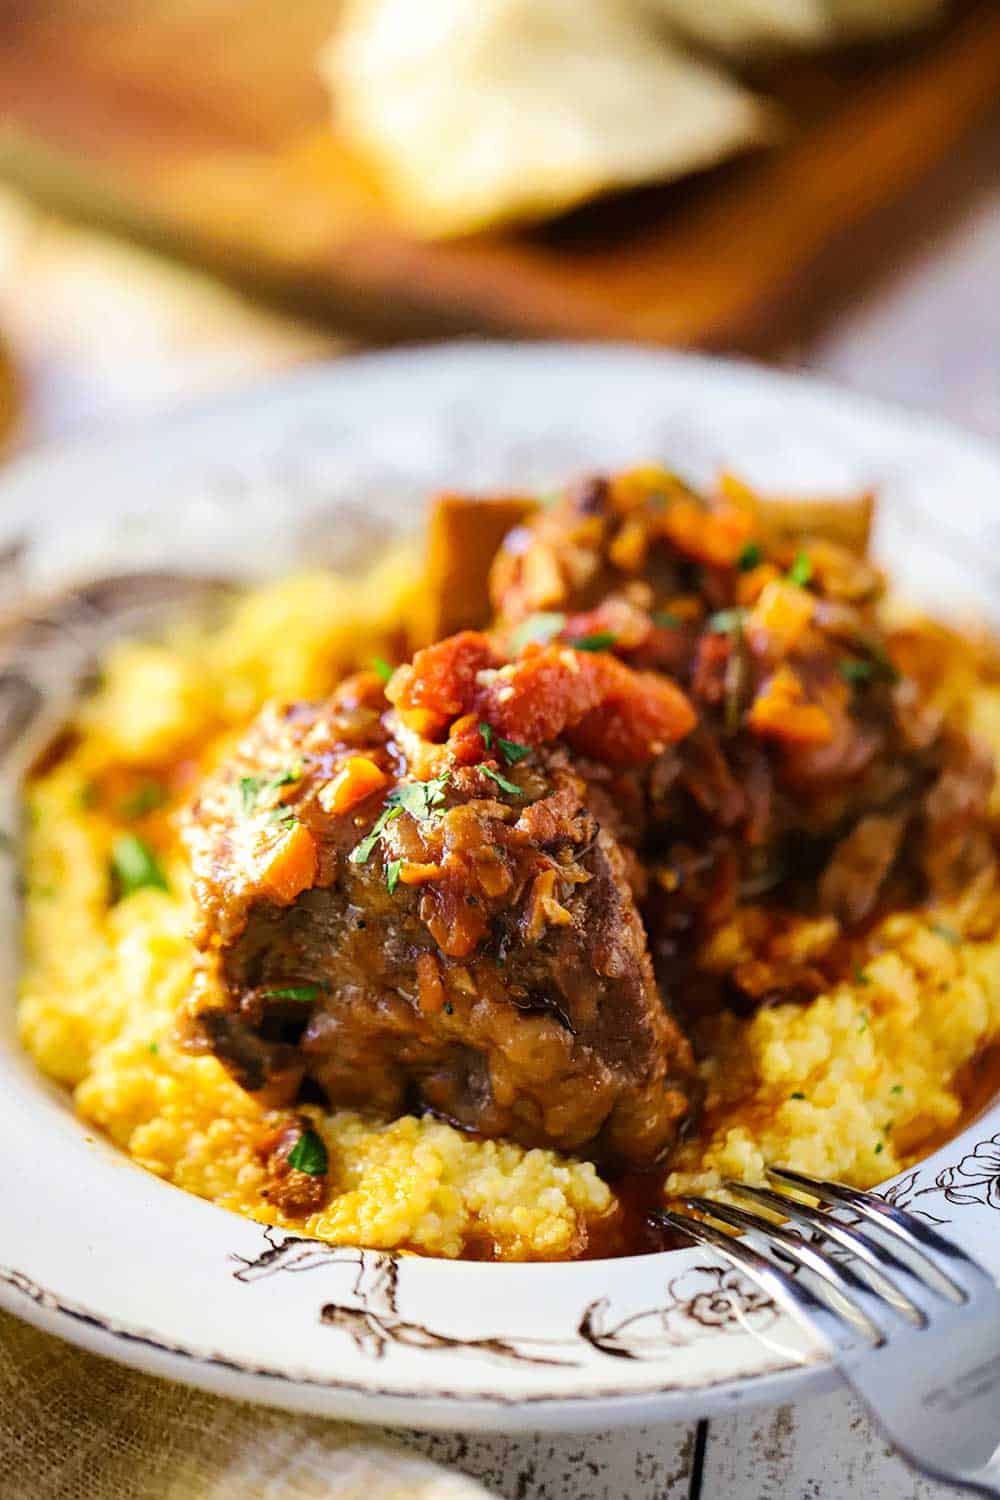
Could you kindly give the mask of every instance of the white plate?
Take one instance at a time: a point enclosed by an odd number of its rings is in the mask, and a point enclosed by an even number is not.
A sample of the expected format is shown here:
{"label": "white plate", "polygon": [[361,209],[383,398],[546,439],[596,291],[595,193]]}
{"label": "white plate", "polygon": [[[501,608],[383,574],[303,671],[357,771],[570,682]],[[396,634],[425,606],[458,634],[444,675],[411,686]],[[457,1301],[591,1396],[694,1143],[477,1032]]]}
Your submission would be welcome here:
{"label": "white plate", "polygon": [[[294,1241],[195,1199],[145,1173],[81,1127],[61,1093],[41,1080],[17,1045],[14,1026],[17,922],[14,869],[5,868],[0,903],[4,932],[0,1001],[0,1304],[44,1327],[121,1361],[237,1397],[384,1423],[483,1429],[585,1428],[698,1415],[738,1402],[782,1400],[834,1377],[822,1354],[750,1287],[698,1249],[627,1260],[544,1266],[450,1264]],[[0,547],[25,542],[0,584],[9,590],[149,566],[213,573],[340,555],[416,515],[414,501],[438,485],[548,485],[583,467],[658,459],[704,479],[723,463],[761,483],[804,492],[877,486],[882,502],[878,545],[908,589],[937,607],[997,611],[1000,457],[983,443],[931,421],[751,366],[611,348],[467,345],[346,360],[109,443],[21,460],[0,482]],[[161,592],[142,580],[129,591],[90,588],[32,627],[0,683],[0,826],[15,827],[18,775],[31,744],[63,709],[72,673],[98,637],[135,623]],[[891,1188],[1000,1272],[1000,1108],[993,1108],[962,1136]]]}

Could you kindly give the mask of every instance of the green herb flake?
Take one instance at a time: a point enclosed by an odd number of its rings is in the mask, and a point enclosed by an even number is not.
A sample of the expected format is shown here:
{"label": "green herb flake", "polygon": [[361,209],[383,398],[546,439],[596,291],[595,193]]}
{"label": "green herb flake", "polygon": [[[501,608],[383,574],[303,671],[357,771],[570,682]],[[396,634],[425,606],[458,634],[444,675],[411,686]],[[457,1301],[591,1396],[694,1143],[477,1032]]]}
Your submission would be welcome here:
{"label": "green herb flake", "polygon": [[932,921],[930,925],[932,930],[951,945],[956,946],[961,943],[961,936],[954,928],[947,924],[937,921]]}
{"label": "green herb flake", "polygon": [[493,748],[493,739],[494,739],[492,727],[487,722],[480,722],[478,726],[483,743],[486,749],[489,750]]}
{"label": "green herb flake", "polygon": [[388,683],[394,672],[394,669],[383,657],[377,656],[372,659],[371,668],[380,678],[384,683]]}
{"label": "green herb flake", "polygon": [[863,1012],[859,1020],[858,1027],[858,1032],[863,1033],[868,1029],[870,1017],[867,1012]]}
{"label": "green herb flake", "polygon": [[515,765],[522,761],[532,753],[532,747],[508,740],[497,735],[496,743],[508,764]]}
{"label": "green herb flake", "polygon": [[499,772],[484,764],[480,764],[477,769],[492,780],[504,791],[512,795],[523,796],[524,792],[520,787],[508,780]]}
{"label": "green herb flake", "polygon": [[876,671],[872,662],[858,659],[844,658],[837,663],[837,670],[842,679],[852,685],[862,685],[870,683]]}
{"label": "green herb flake", "polygon": [[260,776],[244,776],[239,779],[238,792],[240,808],[246,816],[255,812],[262,797],[270,792],[275,791],[301,780],[304,769],[300,761],[293,766],[285,769],[272,778]]}
{"label": "green herb flake", "polygon": [[312,1003],[319,999],[325,988],[319,984],[311,983],[309,984],[284,986],[263,991],[262,998],[266,999],[291,1000],[304,1003]]}
{"label": "green herb flake", "polygon": [[876,1145],[874,1149],[874,1155],[879,1155],[883,1153],[884,1147],[884,1142],[880,1141]]}
{"label": "green herb flake", "polygon": [[154,1056],[159,1056],[159,1045],[155,1042],[150,1042],[148,1045],[148,1052]]}
{"label": "green herb flake", "polygon": [[806,1096],[802,1091],[795,1091],[789,1096],[793,1100],[805,1100]]}
{"label": "green herb flake", "polygon": [[891,685],[898,681],[900,675],[897,669],[881,647],[870,645],[867,658],[842,658],[837,665],[837,670],[842,679],[855,686],[862,686],[875,682],[881,682]]}
{"label": "green herb flake", "polygon": [[747,616],[747,610],[741,607],[736,607],[718,611],[710,616],[707,622],[709,630],[717,634],[735,634],[742,630]]}
{"label": "green herb flake", "polygon": [[517,625],[508,638],[508,646],[512,655],[518,655],[528,643],[548,644],[565,628],[566,614],[557,612],[539,612],[529,616]]}
{"label": "green herb flake", "polygon": [[787,580],[800,587],[807,585],[813,576],[813,568],[808,553],[800,551],[797,555],[787,573]]}
{"label": "green herb flake", "polygon": [[896,1084],[890,1089],[891,1094],[899,1096],[904,1092],[904,1088],[902,1084]]}
{"label": "green herb flake", "polygon": [[136,788],[122,803],[121,812],[124,817],[130,819],[139,819],[162,806],[167,800],[167,791],[162,784],[149,779]]}
{"label": "green herb flake", "polygon": [[683,623],[680,617],[668,611],[660,610],[653,613],[651,617],[654,625],[658,628],[663,629],[678,629]]}
{"label": "green herb flake", "polygon": [[366,863],[381,835],[388,823],[400,815],[402,810],[399,806],[392,805],[384,807],[372,827],[368,835],[355,846],[348,857],[350,862],[357,864],[362,864]]}
{"label": "green herb flake", "polygon": [[764,554],[761,545],[755,541],[751,541],[744,547],[737,560],[738,569],[742,572],[748,572],[760,565],[763,560]]}
{"label": "green herb flake", "polygon": [[399,879],[402,861],[397,859],[389,862],[386,867],[386,885],[388,893],[391,895],[395,892]]}
{"label": "green herb flake", "polygon": [[328,1154],[325,1144],[316,1131],[309,1129],[301,1134],[287,1157],[288,1165],[311,1176],[321,1176],[326,1174],[328,1169]]}
{"label": "green herb flake", "polygon": [[120,899],[124,898],[143,888],[149,887],[164,890],[168,889],[167,881],[154,853],[144,841],[132,834],[123,834],[114,841],[111,853],[111,867]]}
{"label": "green herb flake", "polygon": [[617,638],[614,633],[607,631],[599,631],[580,637],[572,638],[567,642],[573,649],[586,652],[601,652],[609,650],[616,644]]}
{"label": "green herb flake", "polygon": [[855,983],[860,986],[870,986],[871,980],[860,966],[856,966],[853,972],[853,978]]}
{"label": "green herb flake", "polygon": [[398,808],[407,812],[416,820],[420,822],[426,821],[444,801],[444,791],[450,779],[450,771],[445,771],[438,776],[423,782],[402,782],[390,792],[386,800],[388,806]]}

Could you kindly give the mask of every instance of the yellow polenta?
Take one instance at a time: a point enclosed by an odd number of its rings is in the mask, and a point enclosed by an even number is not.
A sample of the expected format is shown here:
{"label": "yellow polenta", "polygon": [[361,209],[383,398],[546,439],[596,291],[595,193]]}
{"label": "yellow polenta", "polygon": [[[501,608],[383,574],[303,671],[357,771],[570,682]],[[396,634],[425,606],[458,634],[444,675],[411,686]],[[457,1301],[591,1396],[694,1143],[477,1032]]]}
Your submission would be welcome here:
{"label": "yellow polenta", "polygon": [[[458,1256],[472,1239],[511,1259],[570,1257],[584,1242],[588,1224],[613,1210],[614,1195],[592,1165],[505,1143],[480,1142],[430,1118],[383,1121],[350,1112],[307,1109],[329,1148],[333,1193],[322,1212],[294,1220],[266,1202],[260,1145],[278,1120],[238,1087],[214,1058],[184,1052],[174,1038],[175,1017],[189,994],[194,959],[187,873],[173,823],[182,788],[154,818],[154,835],[170,889],[145,888],[112,903],[108,859],[114,841],[130,824],[128,811],[92,790],[169,765],[199,773],[268,698],[321,697],[346,669],[405,646],[419,570],[412,557],[395,553],[373,577],[351,583],[318,573],[289,579],[247,595],[211,633],[189,628],[161,644],[127,643],[109,654],[101,689],[80,709],[72,748],[29,789],[25,968],[20,1003],[21,1035],[42,1070],[71,1089],[79,1112],[148,1170],[224,1207],[324,1239]],[[864,970],[808,1005],[785,1005],[715,1022],[704,1072],[707,1105],[702,1130],[681,1148],[666,1190],[714,1189],[724,1177],[758,1178],[767,1159],[868,1185],[886,1177],[957,1122],[961,1106],[955,1071],[1000,1032],[1000,946],[997,915],[979,891],[952,913],[893,915],[875,933]],[[978,688],[971,715],[1000,749],[1000,690]],[[727,963],[742,942],[739,919],[716,935],[705,962]]]}

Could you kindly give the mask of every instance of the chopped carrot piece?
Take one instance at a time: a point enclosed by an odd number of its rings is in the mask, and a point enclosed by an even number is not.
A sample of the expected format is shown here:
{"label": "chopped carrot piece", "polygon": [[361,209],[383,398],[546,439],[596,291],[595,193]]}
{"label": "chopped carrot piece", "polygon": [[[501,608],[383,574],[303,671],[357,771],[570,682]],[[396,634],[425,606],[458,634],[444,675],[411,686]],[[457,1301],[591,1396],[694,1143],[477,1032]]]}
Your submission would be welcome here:
{"label": "chopped carrot piece", "polygon": [[820,705],[807,702],[801,681],[791,669],[785,665],[775,673],[758,694],[747,717],[748,726],[760,736],[801,744],[826,744],[833,738],[833,725],[829,714]]}
{"label": "chopped carrot piece", "polygon": [[344,813],[364,799],[387,784],[389,777],[368,756],[351,756],[342,765],[332,780],[323,787],[318,798],[323,809],[332,816]]}
{"label": "chopped carrot piece", "polygon": [[290,903],[303,891],[311,887],[315,881],[317,872],[317,853],[315,841],[303,824],[295,823],[271,850],[260,872],[261,881],[279,902]]}
{"label": "chopped carrot piece", "polygon": [[793,649],[807,628],[813,616],[815,605],[814,597],[805,589],[785,579],[775,579],[765,586],[748,622],[752,640],[759,631],[766,635],[768,644],[780,655]]}
{"label": "chopped carrot piece", "polygon": [[749,512],[733,505],[724,505],[714,510],[708,510],[694,500],[680,500],[669,506],[658,521],[658,528],[682,554],[711,566],[734,567],[754,529],[754,518]]}
{"label": "chopped carrot piece", "polygon": [[737,582],[737,600],[740,606],[750,607],[756,604],[767,585],[781,577],[779,570],[772,563],[762,563],[748,572],[740,576]]}
{"label": "chopped carrot piece", "polygon": [[410,861],[401,863],[399,878],[402,884],[409,886],[417,886],[441,878],[444,873],[443,867],[439,864]]}
{"label": "chopped carrot piece", "polygon": [[443,1009],[446,997],[438,963],[435,955],[425,950],[417,955],[416,968],[418,984],[418,1002],[420,1010],[425,1014],[436,1014]]}

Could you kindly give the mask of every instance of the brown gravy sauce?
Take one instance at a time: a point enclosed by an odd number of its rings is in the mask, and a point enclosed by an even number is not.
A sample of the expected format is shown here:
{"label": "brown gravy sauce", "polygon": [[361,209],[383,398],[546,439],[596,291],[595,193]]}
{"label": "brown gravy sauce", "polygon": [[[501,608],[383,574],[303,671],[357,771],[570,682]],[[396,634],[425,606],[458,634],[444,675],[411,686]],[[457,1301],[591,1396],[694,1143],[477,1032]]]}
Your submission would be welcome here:
{"label": "brown gravy sauce", "polygon": [[[653,1227],[647,1222],[650,1211],[664,1205],[665,1172],[628,1173],[610,1182],[619,1204],[606,1218],[592,1227],[582,1259],[600,1259],[657,1253],[686,1243],[684,1237],[672,1231]],[[924,1138],[919,1148],[906,1158],[904,1166],[915,1165],[961,1133],[983,1113],[1000,1093],[1000,1038],[961,1066],[952,1083],[962,1102],[961,1114],[952,1127]]]}

